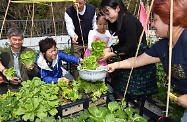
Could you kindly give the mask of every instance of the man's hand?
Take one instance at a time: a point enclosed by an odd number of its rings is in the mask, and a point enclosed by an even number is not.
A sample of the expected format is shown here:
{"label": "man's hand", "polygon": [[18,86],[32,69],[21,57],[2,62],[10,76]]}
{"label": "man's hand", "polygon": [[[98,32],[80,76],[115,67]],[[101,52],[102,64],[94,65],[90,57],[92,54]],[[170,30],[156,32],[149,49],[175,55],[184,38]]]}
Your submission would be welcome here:
{"label": "man's hand", "polygon": [[78,44],[77,39],[78,41],[78,36],[76,35],[72,37],[72,43],[74,44]]}
{"label": "man's hand", "polygon": [[10,83],[14,85],[16,85],[22,82],[21,81],[18,77],[13,77],[11,81],[10,79]]}
{"label": "man's hand", "polygon": [[31,65],[26,67],[28,71],[29,70],[32,70],[34,68],[34,64]]}
{"label": "man's hand", "polygon": [[5,77],[6,75],[5,73],[7,69],[3,69],[2,73]]}

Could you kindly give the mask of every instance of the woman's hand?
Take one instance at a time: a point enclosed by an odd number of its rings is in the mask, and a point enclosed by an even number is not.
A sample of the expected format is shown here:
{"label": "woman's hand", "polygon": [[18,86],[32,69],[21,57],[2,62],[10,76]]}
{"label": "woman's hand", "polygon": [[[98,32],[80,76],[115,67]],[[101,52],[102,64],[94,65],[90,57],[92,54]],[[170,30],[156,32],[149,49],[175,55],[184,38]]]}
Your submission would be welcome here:
{"label": "woman's hand", "polygon": [[183,95],[181,95],[181,96],[174,99],[174,101],[178,103],[178,105],[183,106],[181,107],[187,108],[187,94]]}
{"label": "woman's hand", "polygon": [[81,65],[83,60],[82,58],[79,58],[79,63],[77,64]]}
{"label": "woman's hand", "polygon": [[58,82],[62,80],[65,80],[68,84],[70,81],[70,80],[64,77],[61,78],[60,79],[59,77]]}
{"label": "woman's hand", "polygon": [[116,63],[108,64],[106,67],[106,68],[110,74],[112,72],[119,67],[119,62],[114,62]]}
{"label": "woman's hand", "polygon": [[104,56],[99,58],[98,57],[98,61],[104,61],[113,56],[114,56],[116,55],[112,52],[104,52]]}
{"label": "woman's hand", "polygon": [[106,48],[102,51],[105,52],[111,52],[111,49],[110,48]]}

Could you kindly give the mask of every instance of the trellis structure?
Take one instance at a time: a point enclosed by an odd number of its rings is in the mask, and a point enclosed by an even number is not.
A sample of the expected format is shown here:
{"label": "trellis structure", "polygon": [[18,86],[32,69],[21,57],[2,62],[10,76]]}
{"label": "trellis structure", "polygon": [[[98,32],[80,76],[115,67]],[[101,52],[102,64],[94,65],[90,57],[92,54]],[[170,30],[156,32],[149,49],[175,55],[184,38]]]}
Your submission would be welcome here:
{"label": "trellis structure", "polygon": [[[172,29],[173,17],[172,19],[173,15],[173,0],[171,0],[170,15],[170,35],[169,56],[169,73],[168,90],[167,100],[166,113],[166,117],[168,116],[169,102],[169,97],[171,82],[171,64],[172,48]],[[52,2],[63,2],[70,1],[75,2],[75,0],[9,0],[5,15],[3,23],[1,28],[0,37],[1,39],[1,35],[3,28],[4,23],[6,18],[7,12],[9,8],[9,6],[11,2],[14,3],[31,3],[33,4],[33,8],[32,21],[34,20],[34,4],[37,3],[41,3],[46,2],[44,3],[48,2],[51,3],[52,13],[53,11],[53,6]],[[134,63],[129,76],[128,81],[124,95],[124,96],[123,100],[124,99],[128,88],[128,83],[129,85],[131,75],[136,61],[136,58],[138,54],[139,49],[143,35],[145,31],[146,26],[145,25],[141,35],[139,39],[139,42],[135,57]],[[154,0],[152,0],[151,3],[148,13],[148,15],[146,19],[146,23],[148,22],[150,13],[151,13],[151,10]],[[131,2],[131,0],[128,1],[126,0],[128,2],[127,7],[128,9]],[[134,11],[134,13],[136,13],[135,11],[140,10],[135,8]],[[84,41],[82,36],[83,45],[84,47]],[[80,25],[81,34],[82,32],[81,26]],[[32,29],[34,27],[33,23],[32,25]],[[32,37],[32,31],[31,33],[31,39]],[[53,19],[54,21],[54,17],[53,15]],[[55,24],[54,22],[54,26],[55,28]],[[139,2],[138,0],[136,1]],[[137,5],[136,6],[137,8]],[[80,21],[79,22],[80,24]]]}
{"label": "trellis structure", "polygon": [[[31,29],[31,34],[30,32],[31,39],[30,44],[31,44],[33,33],[34,27],[35,29],[34,20],[34,10],[35,6],[34,6],[37,2],[37,4],[40,3],[51,3],[50,5],[51,7],[53,18],[52,16],[54,28],[55,34],[54,32],[56,38],[56,28],[54,16],[53,9],[53,5],[52,3],[55,2],[68,2],[70,1],[75,2],[75,0],[9,0],[8,3],[5,14],[2,24],[0,34],[0,40],[2,35],[4,25],[6,20],[7,13],[10,5],[10,3],[28,3],[33,4],[32,13],[32,15],[29,14],[30,7],[30,5],[28,10],[27,8],[28,14],[27,21],[28,19],[28,17],[30,17],[32,22]],[[27,22],[26,20],[25,29],[26,31],[27,23]]]}

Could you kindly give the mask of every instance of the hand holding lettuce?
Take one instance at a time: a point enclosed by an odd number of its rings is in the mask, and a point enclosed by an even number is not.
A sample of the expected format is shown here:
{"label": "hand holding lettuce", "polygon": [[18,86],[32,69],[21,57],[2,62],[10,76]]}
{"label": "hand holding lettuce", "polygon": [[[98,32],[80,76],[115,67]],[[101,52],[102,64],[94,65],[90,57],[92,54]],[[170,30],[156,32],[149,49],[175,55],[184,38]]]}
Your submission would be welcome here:
{"label": "hand holding lettuce", "polygon": [[36,57],[34,50],[33,52],[29,51],[26,51],[26,52],[20,55],[22,64],[24,64],[27,68],[28,69],[33,69],[34,65],[33,65],[35,61]]}
{"label": "hand holding lettuce", "polygon": [[90,56],[88,57],[84,59],[83,59],[82,63],[83,65],[82,64],[80,68],[83,69],[95,70],[99,65],[98,64],[96,61],[98,59],[94,56]]}
{"label": "hand holding lettuce", "polygon": [[12,80],[14,76],[14,74],[15,72],[13,67],[10,68],[5,71],[5,75],[7,79],[8,80]]}
{"label": "hand holding lettuce", "polygon": [[11,84],[15,84],[15,85],[20,83],[22,81],[17,77],[15,77],[15,72],[13,67],[10,68],[5,71],[5,75],[7,79],[8,80],[9,80]]}
{"label": "hand holding lettuce", "polygon": [[104,56],[103,50],[106,48],[106,42],[99,40],[101,39],[97,39],[93,41],[91,45],[92,49],[90,56],[86,58],[85,57],[81,63],[82,63],[82,64],[80,68],[83,69],[95,70],[99,65],[97,62],[97,59],[100,57]]}

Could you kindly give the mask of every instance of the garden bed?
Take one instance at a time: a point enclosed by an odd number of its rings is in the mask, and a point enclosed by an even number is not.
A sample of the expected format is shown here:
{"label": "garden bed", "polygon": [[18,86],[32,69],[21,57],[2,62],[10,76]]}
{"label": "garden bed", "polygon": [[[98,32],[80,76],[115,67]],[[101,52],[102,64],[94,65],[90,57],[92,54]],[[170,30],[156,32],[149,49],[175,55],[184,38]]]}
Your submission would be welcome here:
{"label": "garden bed", "polygon": [[107,99],[109,94],[108,93],[104,95],[100,95],[102,96],[99,98],[94,102],[93,103],[92,98],[87,97],[85,100],[85,109],[89,108],[87,107],[96,106],[103,106],[107,105]]}
{"label": "garden bed", "polygon": [[58,116],[63,117],[67,117],[77,113],[81,111],[83,111],[84,107],[85,100],[83,98],[82,100],[78,100],[74,102],[68,104],[58,107]]}
{"label": "garden bed", "polygon": [[147,98],[144,103],[144,104],[141,105],[140,110],[141,115],[143,115],[143,114],[149,117],[151,121],[152,120],[154,121],[159,120],[157,119],[161,116],[165,116],[165,115],[164,111],[166,110],[165,107],[161,107],[157,105],[159,104],[158,101],[156,101],[150,98]]}

